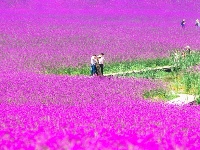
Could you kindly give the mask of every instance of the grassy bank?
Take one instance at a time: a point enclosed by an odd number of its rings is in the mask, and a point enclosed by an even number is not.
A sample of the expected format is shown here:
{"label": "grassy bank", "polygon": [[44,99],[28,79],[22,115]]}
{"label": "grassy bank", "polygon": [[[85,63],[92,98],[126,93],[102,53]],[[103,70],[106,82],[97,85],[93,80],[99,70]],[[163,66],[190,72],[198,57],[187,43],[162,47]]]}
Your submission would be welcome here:
{"label": "grassy bank", "polygon": [[[185,69],[189,67],[200,63],[200,53],[196,52],[195,52],[183,58],[180,53],[180,58],[175,62],[174,60],[174,56],[172,54],[171,57],[165,58],[149,59],[143,60],[145,59],[141,59],[129,61],[124,61],[118,62],[106,63],[104,69],[104,74],[109,74],[113,73],[130,71],[135,70],[139,70],[147,68],[152,68],[164,66],[169,66],[174,65],[178,68],[181,69]],[[68,67],[62,66],[54,68],[46,67],[45,69],[45,73],[48,74],[58,74],[65,75],[63,74],[74,75],[90,75],[90,65],[87,65],[85,64],[80,66],[74,67]]]}
{"label": "grassy bank", "polygon": [[[156,58],[158,59],[154,59],[140,60],[142,59],[137,60],[121,62],[116,62],[105,64],[104,70],[104,74],[108,74],[113,73],[122,72],[135,70],[139,70],[147,68],[152,68],[160,66],[172,65],[171,60],[171,58]],[[58,74],[65,75],[63,74],[74,75],[90,75],[90,66],[88,65],[81,65],[83,66],[71,67],[67,67],[61,66],[63,67],[52,68],[46,67],[46,71],[44,71],[48,74]]]}
{"label": "grassy bank", "polygon": [[[149,91],[145,91],[143,96],[145,97],[143,98],[150,98],[156,100],[162,99],[165,100],[170,100],[177,97],[177,95],[175,94],[182,93],[194,95],[200,95],[200,74],[190,69],[188,70],[189,67],[200,63],[200,60],[199,53],[194,53],[181,58],[180,58],[177,63],[173,63],[176,67],[172,70],[171,71],[157,70],[148,71],[137,73],[126,75],[129,76],[133,76],[139,78],[159,79],[165,82],[167,86],[167,89],[160,89]],[[200,102],[200,98],[196,100],[198,101],[199,104]],[[173,60],[173,55],[172,58]]]}
{"label": "grassy bank", "polygon": [[[165,83],[167,84],[166,89],[161,89],[149,91],[145,91],[144,95],[144,98],[158,99],[169,100],[176,98],[176,94],[182,93],[187,94],[196,95],[200,95],[200,74],[196,72],[186,70],[186,69],[183,70],[167,72],[162,70],[154,71],[150,71],[138,73],[136,73],[128,76],[133,76],[139,78],[146,78],[153,79],[157,80],[157,79],[161,80]],[[172,92],[173,90],[173,94]]]}

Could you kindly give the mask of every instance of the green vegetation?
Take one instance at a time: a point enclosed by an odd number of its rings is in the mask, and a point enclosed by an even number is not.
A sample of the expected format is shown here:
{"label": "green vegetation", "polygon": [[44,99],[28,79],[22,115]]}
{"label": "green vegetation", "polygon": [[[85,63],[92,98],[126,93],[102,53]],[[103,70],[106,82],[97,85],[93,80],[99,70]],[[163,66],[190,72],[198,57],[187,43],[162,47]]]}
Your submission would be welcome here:
{"label": "green vegetation", "polygon": [[199,64],[200,60],[199,53],[194,53],[182,58],[180,58],[178,62],[174,65],[177,66],[169,72],[163,71],[165,70],[147,71],[138,73],[134,73],[127,76],[133,76],[139,78],[143,78],[160,79],[165,82],[166,82],[168,86],[168,90],[159,89],[157,90],[145,91],[144,95],[144,98],[150,98],[155,100],[158,99],[169,100],[176,97],[176,95],[174,95],[166,91],[173,91],[176,93],[184,93],[188,94],[197,95],[198,96],[197,101],[197,103],[200,103],[200,97],[199,99],[200,93],[200,74],[196,73],[191,70],[189,72],[188,67],[193,66],[197,64]]}
{"label": "green vegetation", "polygon": [[[152,68],[164,66],[169,66],[174,65],[177,67],[172,71],[179,71],[187,68],[190,66],[192,66],[200,63],[200,53],[199,53],[195,52],[197,53],[192,53],[183,58],[181,57],[179,59],[175,64],[174,57],[174,55],[170,55],[172,56],[168,58],[146,59],[146,60],[141,59],[129,61],[119,62],[114,62],[106,64],[105,63],[104,74],[108,74],[120,72],[130,71],[135,70],[139,70],[148,68]],[[45,73],[48,74],[58,74],[65,75],[63,74],[74,75],[90,75],[90,65],[87,65],[85,64],[80,66],[74,67],[67,67],[63,66],[55,68],[47,67],[46,68]],[[177,54],[179,55],[181,56],[181,54]]]}
{"label": "green vegetation", "polygon": [[168,92],[164,89],[157,89],[155,90],[145,91],[143,95],[144,98],[149,98],[157,101],[158,100],[171,100],[179,96]]}
{"label": "green vegetation", "polygon": [[145,71],[137,73],[128,74],[127,76],[133,76],[139,78],[144,78],[159,79],[163,79],[163,80],[168,78],[172,78],[173,73],[171,71],[169,72],[162,70],[148,70],[150,71]]}
{"label": "green vegetation", "polygon": [[[143,77],[142,74],[135,74],[133,75],[137,77],[148,78],[159,79],[167,83],[167,89],[165,89],[165,91],[156,90],[146,91],[144,97],[147,98],[157,99],[159,98],[165,100],[169,100],[175,96],[176,95],[171,94],[170,90],[171,91],[173,91],[178,94],[178,93],[182,93],[194,95],[200,95],[200,75],[199,73],[189,72],[185,70],[180,70],[180,71],[176,73],[172,72],[157,71],[154,73],[143,73],[144,75]],[[200,98],[198,98],[197,100],[199,104],[200,102]],[[170,92],[167,92],[168,91]]]}
{"label": "green vegetation", "polygon": [[[133,76],[139,78],[146,78],[157,79],[167,82],[165,83],[170,83],[169,85],[174,82],[174,77],[175,79],[174,72],[167,72],[163,70],[155,70],[157,71],[152,70],[151,71],[147,71],[138,73],[134,73],[134,74],[128,76]],[[145,98],[149,98],[155,100],[155,101],[160,100],[170,100],[175,98],[178,97],[176,94],[171,94],[173,93],[169,91],[173,91],[169,87],[171,86],[167,87],[167,89],[159,89],[147,91],[144,92],[143,97]]]}
{"label": "green vegetation", "polygon": [[198,94],[198,97],[196,99],[197,104],[200,104],[200,96]]}
{"label": "green vegetation", "polygon": [[[115,62],[107,64],[105,64],[104,73],[107,74],[121,72],[136,70],[139,70],[147,68],[152,68],[160,66],[172,65],[171,62],[171,58],[156,58],[158,59],[154,59],[140,60],[142,59],[137,60],[121,62]],[[65,75],[63,74],[74,75],[89,75],[90,73],[90,66],[88,65],[82,65],[84,66],[72,67],[62,67],[54,68],[46,67],[46,73],[49,74],[58,74]]]}
{"label": "green vegetation", "polygon": [[159,79],[167,83],[170,91],[171,90],[174,91],[178,93],[178,92],[190,94],[196,94],[194,95],[200,94],[200,76],[198,73],[186,71],[187,70],[181,70],[178,72],[173,72],[175,71],[170,72],[162,71],[164,70],[159,70],[155,71],[151,70],[151,71],[142,72],[138,73],[135,73],[127,75],[128,76],[133,76],[139,78],[144,78]]}
{"label": "green vegetation", "polygon": [[179,67],[181,69],[186,69],[191,66],[193,66],[200,63],[200,53],[196,52],[196,53],[189,54],[182,58],[182,56],[180,60]]}

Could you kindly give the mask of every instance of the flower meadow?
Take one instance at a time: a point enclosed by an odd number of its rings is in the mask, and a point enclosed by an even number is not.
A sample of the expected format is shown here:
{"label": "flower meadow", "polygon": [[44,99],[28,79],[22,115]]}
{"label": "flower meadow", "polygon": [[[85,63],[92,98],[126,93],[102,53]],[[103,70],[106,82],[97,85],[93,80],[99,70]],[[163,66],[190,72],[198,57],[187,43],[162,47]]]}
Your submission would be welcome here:
{"label": "flower meadow", "polygon": [[143,90],[160,88],[160,84],[156,84],[146,79],[123,78],[91,77],[82,76],[78,77],[47,75],[39,75],[28,73],[21,73],[15,74],[2,74],[0,83],[1,87],[1,108],[0,121],[1,126],[0,135],[0,141],[1,149],[198,149],[200,145],[199,136],[199,106],[179,106],[169,105],[162,103],[154,103],[149,100],[143,100],[141,94]]}
{"label": "flower meadow", "polygon": [[[1,10],[0,23],[1,27],[0,32],[0,45],[3,50],[1,53],[1,59],[5,65],[1,66],[1,70],[15,69],[28,71],[26,70],[41,72],[47,67],[78,66],[85,64],[89,65],[91,55],[105,52],[107,62],[124,61],[147,58],[168,57],[174,49],[181,49],[188,45],[194,50],[199,50],[199,39],[197,36],[200,31],[193,24],[198,17],[199,9],[197,9],[198,3],[196,5],[176,3],[170,5],[162,3],[155,4],[151,4],[144,1],[137,4],[131,3],[105,3],[103,6],[102,1],[96,4],[84,4],[77,2],[73,7],[64,3],[63,6],[55,10],[53,8],[54,3],[50,3],[48,7],[42,2],[29,3],[21,8],[11,6],[7,10],[8,4]],[[180,27],[180,22],[184,17],[187,22],[185,31]]]}
{"label": "flower meadow", "polygon": [[[199,106],[188,105],[182,106],[170,105],[160,101],[156,102],[143,98],[144,91],[149,91],[167,87],[163,82],[146,79],[129,77],[125,78],[78,76],[44,74],[46,67],[80,67],[87,64],[89,70],[90,57],[94,54],[105,53],[107,63],[127,61],[135,59],[167,58],[174,49],[181,49],[188,45],[195,51],[199,51],[200,45],[198,35],[200,28],[194,27],[194,22],[198,17],[200,2],[187,0],[181,2],[168,0],[155,2],[151,0],[134,1],[129,0],[125,1],[98,0],[94,1],[70,1],[54,0],[50,2],[46,0],[18,0],[20,1],[12,0],[8,1],[0,1],[0,109],[0,149],[36,149],[40,150],[47,149],[92,149],[170,149],[200,149],[199,127],[200,113]],[[184,18],[187,22],[185,30],[180,27],[180,21]]]}

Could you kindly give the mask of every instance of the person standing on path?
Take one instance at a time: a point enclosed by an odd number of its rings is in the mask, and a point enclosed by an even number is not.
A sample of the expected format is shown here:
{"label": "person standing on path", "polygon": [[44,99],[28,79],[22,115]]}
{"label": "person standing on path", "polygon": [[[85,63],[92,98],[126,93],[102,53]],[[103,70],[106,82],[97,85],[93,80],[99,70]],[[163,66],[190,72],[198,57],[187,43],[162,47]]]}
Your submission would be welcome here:
{"label": "person standing on path", "polygon": [[184,29],[185,27],[186,22],[184,18],[181,23],[182,28]]}
{"label": "person standing on path", "polygon": [[101,68],[99,62],[99,57],[97,57],[97,62],[95,64],[96,68],[96,72],[97,76],[101,76],[102,75],[101,72]]}
{"label": "person standing on path", "polygon": [[95,75],[96,73],[96,67],[97,59],[96,55],[93,55],[91,58],[91,76]]}
{"label": "person standing on path", "polygon": [[99,58],[99,63],[101,71],[102,76],[103,74],[104,64],[105,58],[104,57],[104,53],[102,53],[98,56]]}

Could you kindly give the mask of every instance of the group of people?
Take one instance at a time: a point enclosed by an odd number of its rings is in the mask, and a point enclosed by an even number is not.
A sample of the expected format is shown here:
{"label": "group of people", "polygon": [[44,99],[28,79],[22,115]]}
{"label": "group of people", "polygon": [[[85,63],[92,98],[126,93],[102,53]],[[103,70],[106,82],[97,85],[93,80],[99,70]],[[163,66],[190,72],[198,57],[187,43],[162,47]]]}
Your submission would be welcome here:
{"label": "group of people", "polygon": [[[181,22],[182,29],[183,28],[185,28],[186,22],[186,20],[184,18]],[[195,24],[195,26],[200,27],[200,23],[199,19],[196,19]]]}
{"label": "group of people", "polygon": [[103,74],[104,64],[105,58],[104,57],[104,53],[101,53],[101,54],[97,56],[98,55],[93,55],[91,58],[91,76],[97,75],[98,76],[102,76]]}

